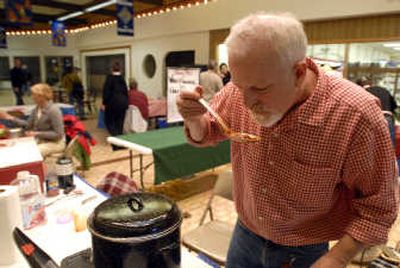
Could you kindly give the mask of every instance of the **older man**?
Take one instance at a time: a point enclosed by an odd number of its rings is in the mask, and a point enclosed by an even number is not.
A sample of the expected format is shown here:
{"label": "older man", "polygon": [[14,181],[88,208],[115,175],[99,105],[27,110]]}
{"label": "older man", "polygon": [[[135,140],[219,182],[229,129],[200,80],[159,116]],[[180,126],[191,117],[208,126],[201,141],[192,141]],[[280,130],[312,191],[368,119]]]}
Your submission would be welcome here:
{"label": "older man", "polygon": [[[233,83],[227,85],[215,96],[212,105],[233,130],[259,135],[263,139],[254,143],[231,142],[231,156],[234,179],[233,192],[239,219],[234,232],[228,256],[227,267],[280,267],[287,262],[293,267],[334,268],[345,267],[352,257],[366,245],[380,244],[386,241],[389,229],[397,215],[397,187],[395,158],[385,120],[375,98],[347,80],[330,76],[319,70],[314,62],[306,57],[307,38],[300,22],[289,15],[276,15],[260,13],[243,18],[231,30],[227,43]],[[195,92],[182,91],[176,104],[185,120],[187,137],[192,144],[200,146],[209,146],[226,139],[218,124],[197,101],[201,96],[203,90],[199,86]],[[340,240],[333,248],[328,251],[329,240]]]}

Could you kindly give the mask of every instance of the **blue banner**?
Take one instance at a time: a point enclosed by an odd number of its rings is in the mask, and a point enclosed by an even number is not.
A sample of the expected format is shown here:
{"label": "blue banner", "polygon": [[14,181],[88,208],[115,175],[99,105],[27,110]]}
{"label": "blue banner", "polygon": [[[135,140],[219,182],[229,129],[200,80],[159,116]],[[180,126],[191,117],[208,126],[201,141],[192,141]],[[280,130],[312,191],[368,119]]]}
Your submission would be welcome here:
{"label": "blue banner", "polygon": [[6,30],[4,28],[0,27],[0,48],[7,48]]}
{"label": "blue banner", "polygon": [[64,23],[56,21],[54,21],[51,26],[52,36],[52,45],[55,46],[65,47],[66,46],[66,42],[65,27]]}
{"label": "blue banner", "polygon": [[29,0],[5,0],[5,5],[6,17],[9,23],[19,25],[30,25],[32,22],[32,12],[31,1]]}
{"label": "blue banner", "polygon": [[133,0],[118,0],[117,3],[117,31],[118,35],[133,36],[134,36],[134,15]]}

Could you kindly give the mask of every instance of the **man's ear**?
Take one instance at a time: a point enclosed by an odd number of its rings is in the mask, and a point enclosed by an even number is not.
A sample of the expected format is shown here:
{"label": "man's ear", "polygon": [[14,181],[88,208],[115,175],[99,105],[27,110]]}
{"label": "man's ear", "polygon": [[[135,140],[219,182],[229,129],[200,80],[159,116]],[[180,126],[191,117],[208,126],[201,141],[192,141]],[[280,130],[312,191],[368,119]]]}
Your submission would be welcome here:
{"label": "man's ear", "polygon": [[295,85],[296,87],[300,86],[303,82],[306,76],[307,69],[307,65],[305,60],[297,62],[296,62],[293,67],[293,71],[295,80]]}

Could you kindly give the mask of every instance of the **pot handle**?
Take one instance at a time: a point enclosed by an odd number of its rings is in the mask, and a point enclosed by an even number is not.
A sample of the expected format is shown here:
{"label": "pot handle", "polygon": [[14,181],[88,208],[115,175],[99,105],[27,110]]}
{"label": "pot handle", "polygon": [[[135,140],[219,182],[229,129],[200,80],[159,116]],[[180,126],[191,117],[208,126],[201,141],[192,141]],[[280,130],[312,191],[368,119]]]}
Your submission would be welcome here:
{"label": "pot handle", "polygon": [[131,197],[127,202],[128,207],[134,212],[138,212],[142,210],[144,207],[143,203],[141,199],[137,197]]}

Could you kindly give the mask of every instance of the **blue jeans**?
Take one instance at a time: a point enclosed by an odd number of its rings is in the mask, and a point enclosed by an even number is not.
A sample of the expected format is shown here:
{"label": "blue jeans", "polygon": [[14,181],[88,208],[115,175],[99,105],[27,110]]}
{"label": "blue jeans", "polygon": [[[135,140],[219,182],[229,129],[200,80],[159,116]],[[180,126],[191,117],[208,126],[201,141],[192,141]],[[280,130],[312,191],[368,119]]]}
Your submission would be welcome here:
{"label": "blue jeans", "polygon": [[328,243],[324,243],[312,245],[293,247],[280,245],[259,236],[249,230],[238,221],[236,225],[230,245],[227,260],[226,268],[280,268],[285,264],[290,264],[290,267],[297,268],[308,268],[317,260],[328,251]]}

